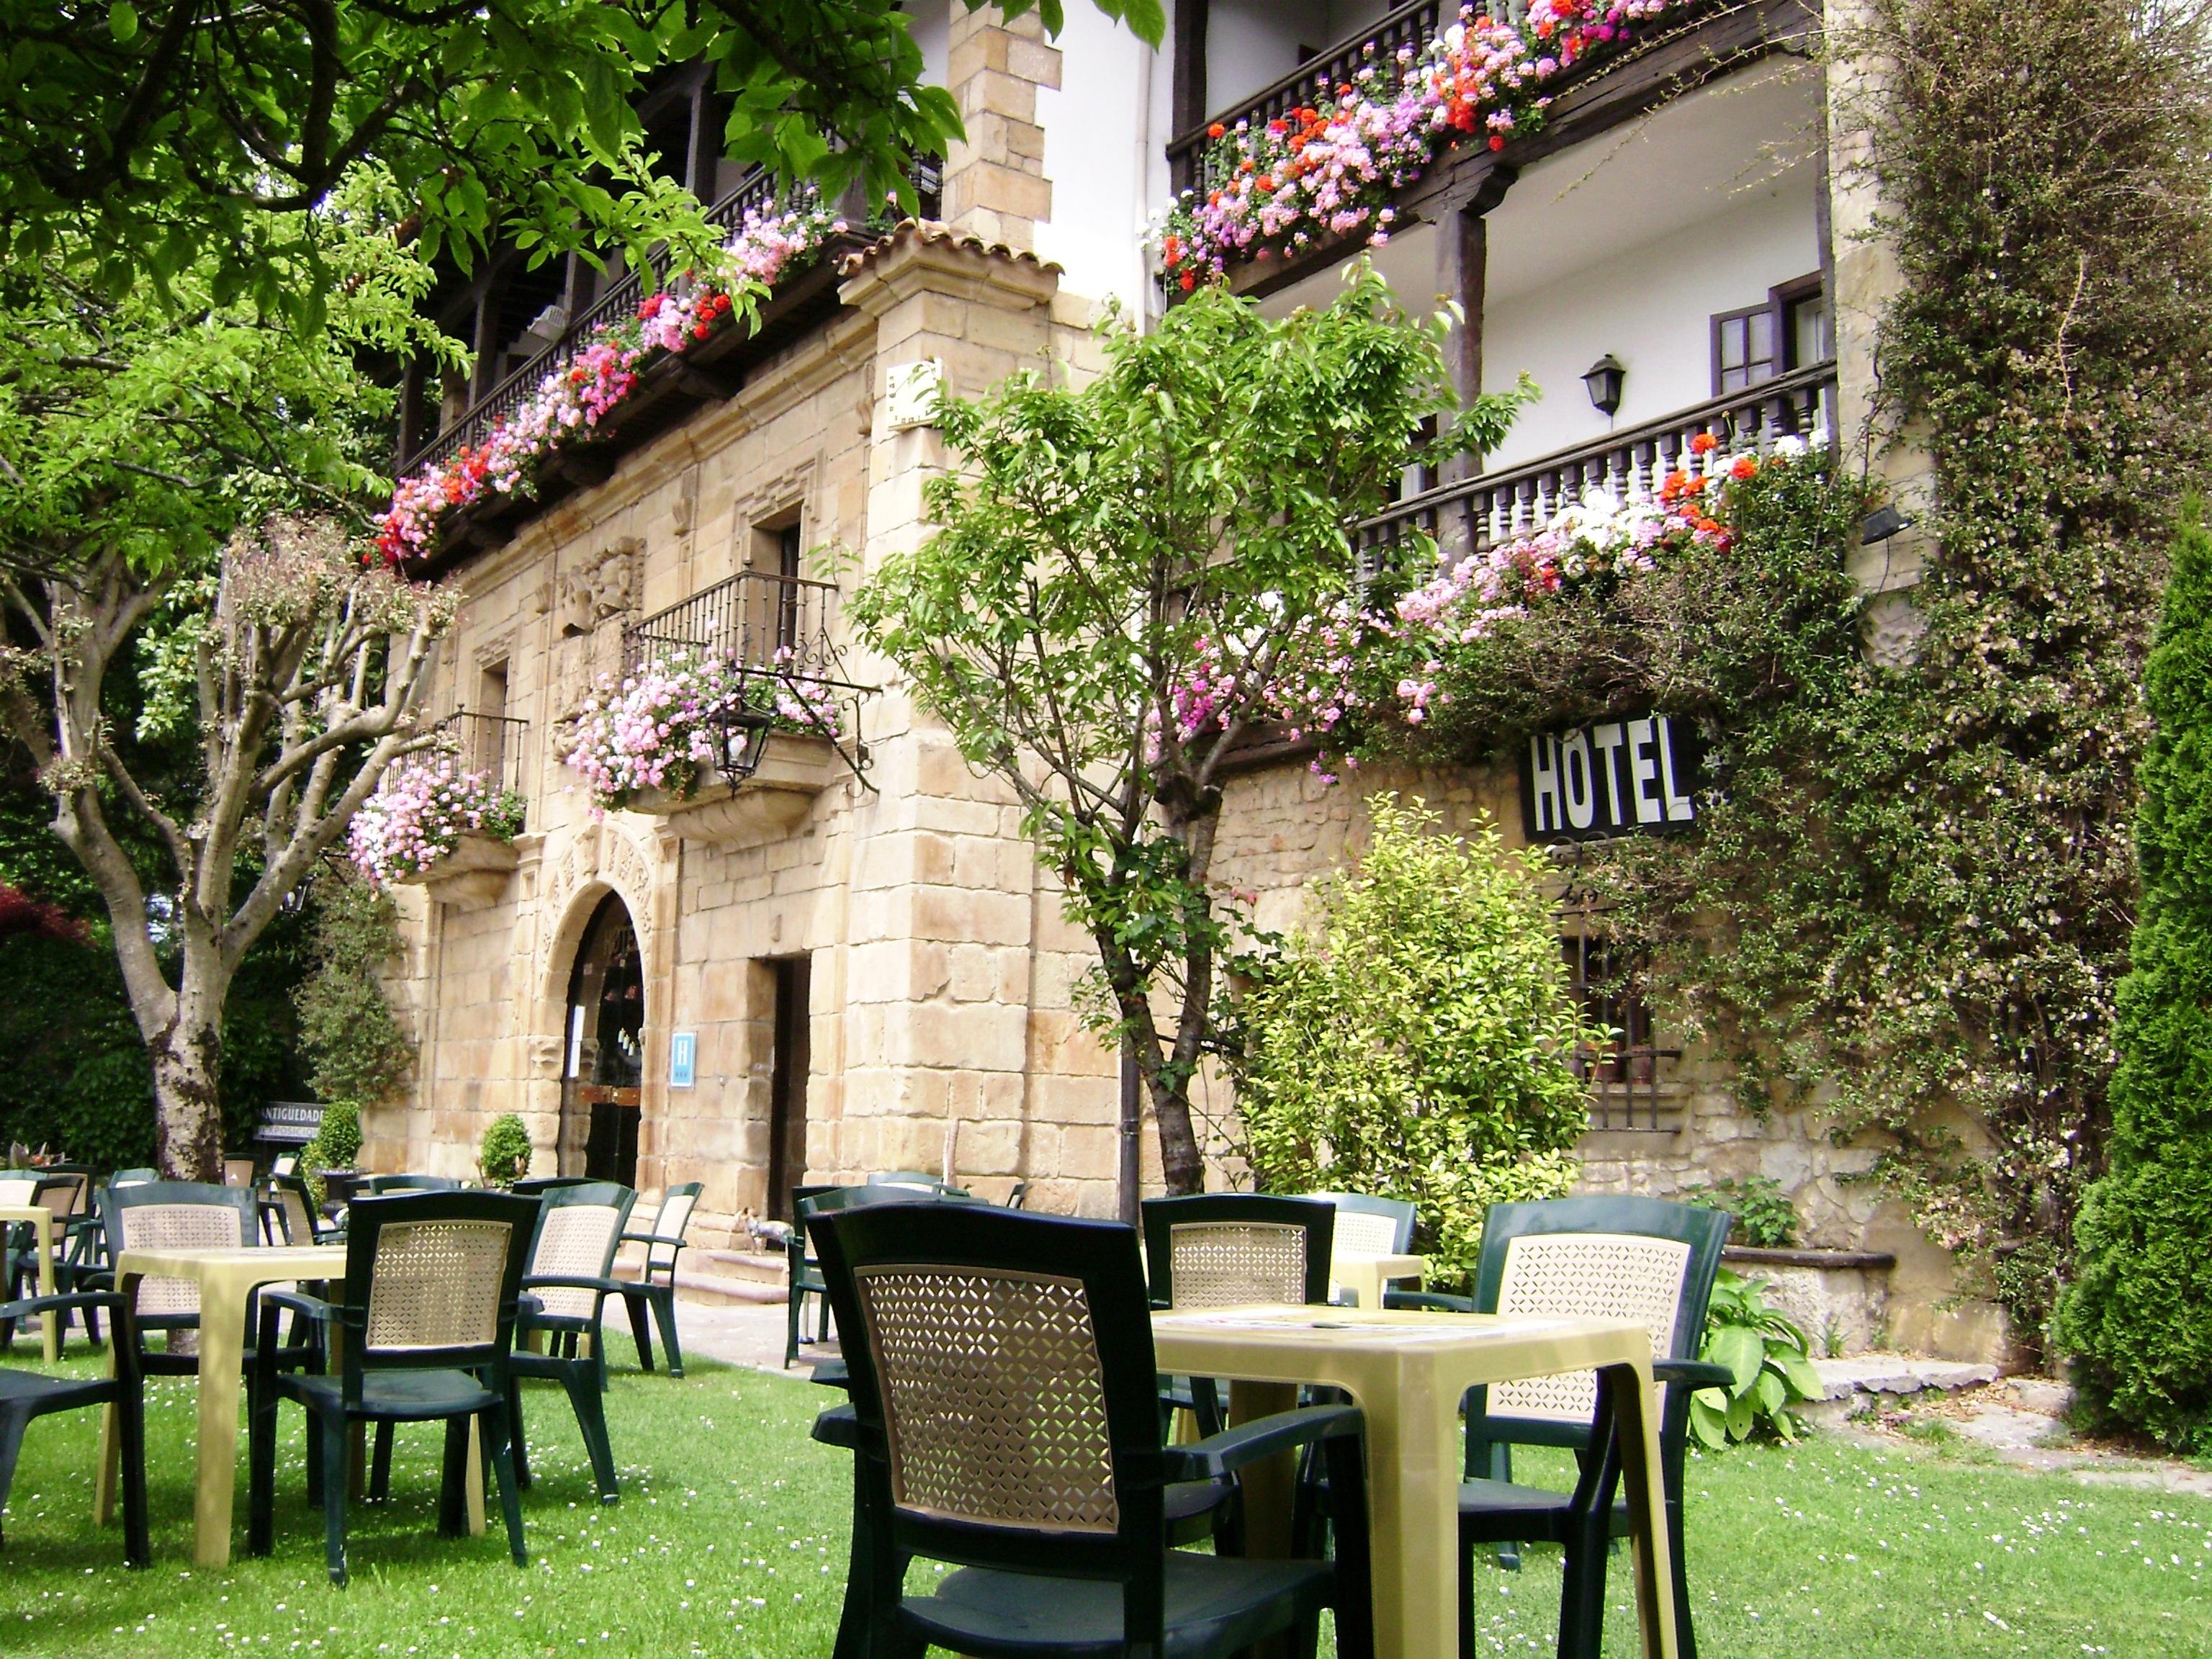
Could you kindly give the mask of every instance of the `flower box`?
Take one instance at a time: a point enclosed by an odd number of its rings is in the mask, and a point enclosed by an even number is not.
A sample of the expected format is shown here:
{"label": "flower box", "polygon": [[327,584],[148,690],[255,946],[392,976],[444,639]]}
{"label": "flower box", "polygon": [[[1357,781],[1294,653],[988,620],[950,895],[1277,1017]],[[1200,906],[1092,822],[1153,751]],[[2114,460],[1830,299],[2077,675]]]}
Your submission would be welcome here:
{"label": "flower box", "polygon": [[758,771],[735,788],[718,779],[687,796],[659,788],[635,791],[624,804],[627,810],[660,818],[673,833],[684,839],[724,847],[751,846],[785,836],[805,820],[816,796],[836,780],[844,765],[830,738],[815,735],[778,731],[769,737]]}
{"label": "flower box", "polygon": [[476,833],[460,835],[453,846],[427,870],[394,877],[399,884],[421,885],[434,902],[463,908],[493,903],[504,895],[508,878],[518,864],[520,855],[513,842]]}

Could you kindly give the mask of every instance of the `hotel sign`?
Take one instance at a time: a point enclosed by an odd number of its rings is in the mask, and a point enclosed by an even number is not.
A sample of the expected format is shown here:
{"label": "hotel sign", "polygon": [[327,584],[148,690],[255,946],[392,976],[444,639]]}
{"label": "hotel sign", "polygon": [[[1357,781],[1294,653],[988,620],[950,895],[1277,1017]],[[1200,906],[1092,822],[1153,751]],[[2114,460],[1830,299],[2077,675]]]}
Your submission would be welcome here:
{"label": "hotel sign", "polygon": [[1524,832],[1531,843],[1574,842],[1635,835],[1668,834],[1690,829],[1697,820],[1697,794],[1703,785],[1703,754],[1692,727],[1662,714],[1646,714],[1534,734],[1522,761],[1521,793]]}

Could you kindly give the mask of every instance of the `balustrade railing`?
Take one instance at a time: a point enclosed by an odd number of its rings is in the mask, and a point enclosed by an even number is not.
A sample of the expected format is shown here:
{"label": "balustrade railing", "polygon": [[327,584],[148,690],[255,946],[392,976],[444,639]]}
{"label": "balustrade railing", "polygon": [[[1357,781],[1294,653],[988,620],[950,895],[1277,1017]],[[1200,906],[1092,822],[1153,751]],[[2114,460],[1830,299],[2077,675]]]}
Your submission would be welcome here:
{"label": "balustrade railing", "polygon": [[[1433,536],[1446,562],[1499,542],[1537,532],[1562,509],[1601,488],[1622,505],[1651,499],[1672,472],[1699,477],[1723,472],[1739,454],[1768,454],[1783,438],[1824,447],[1836,441],[1836,365],[1831,359],[1607,437],[1500,471],[1413,495],[1357,527],[1356,540],[1364,565],[1378,568],[1413,530]],[[1701,456],[1692,447],[1700,434],[1711,434],[1717,444]]]}
{"label": "balustrade railing", "polygon": [[748,571],[704,590],[624,629],[623,672],[680,656],[716,656],[742,666],[774,670],[794,679],[832,679],[837,659],[830,635],[836,590],[833,583],[767,572]]}
{"label": "balustrade railing", "polygon": [[[632,267],[564,330],[559,338],[507,375],[452,423],[401,463],[404,473],[445,460],[464,445],[477,442],[529,398],[547,375],[567,363],[589,345],[599,327],[633,314],[646,293],[641,271]],[[708,224],[733,235],[748,213],[772,207],[776,198],[775,178],[764,169],[756,169],[742,184],[705,211]],[[941,173],[934,160],[917,161],[911,172],[924,216],[933,216],[940,200]],[[664,248],[649,257],[657,287],[667,284],[675,254]]]}

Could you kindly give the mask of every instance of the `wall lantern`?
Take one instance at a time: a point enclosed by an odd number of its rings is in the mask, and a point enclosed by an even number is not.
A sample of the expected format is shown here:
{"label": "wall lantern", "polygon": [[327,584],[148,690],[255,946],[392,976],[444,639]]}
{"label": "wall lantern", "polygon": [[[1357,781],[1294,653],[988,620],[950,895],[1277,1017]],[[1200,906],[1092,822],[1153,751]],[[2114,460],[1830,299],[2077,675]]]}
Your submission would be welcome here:
{"label": "wall lantern", "polygon": [[722,717],[720,770],[733,789],[754,775],[761,764],[773,721],[769,714],[742,704]]}
{"label": "wall lantern", "polygon": [[1893,505],[1886,504],[1875,509],[1863,520],[1861,528],[1863,545],[1872,545],[1893,538],[1911,526],[1913,521]]}
{"label": "wall lantern", "polygon": [[1582,377],[1593,406],[1609,418],[1616,413],[1622,401],[1625,376],[1625,367],[1609,353],[1599,358]]}

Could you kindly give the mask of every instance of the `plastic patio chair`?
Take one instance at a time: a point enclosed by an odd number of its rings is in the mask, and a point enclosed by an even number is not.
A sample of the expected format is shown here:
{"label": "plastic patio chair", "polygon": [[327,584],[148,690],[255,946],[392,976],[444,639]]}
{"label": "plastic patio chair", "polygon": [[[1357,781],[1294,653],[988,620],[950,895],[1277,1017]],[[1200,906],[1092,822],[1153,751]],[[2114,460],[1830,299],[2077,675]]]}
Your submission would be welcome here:
{"label": "plastic patio chair", "polygon": [[816,1342],[828,1341],[833,1316],[818,1264],[811,1253],[805,1223],[810,1215],[886,1204],[911,1203],[978,1204],[981,1202],[965,1191],[923,1176],[927,1185],[890,1180],[873,1180],[854,1186],[802,1186],[793,1188],[793,1227],[787,1243],[790,1291],[787,1297],[787,1370],[796,1362],[802,1340],[804,1297],[811,1294],[820,1297]]}
{"label": "plastic patio chair", "polygon": [[[1147,1293],[1133,1231],[1119,1224],[1027,1215],[994,1206],[854,1206],[817,1215],[810,1223],[841,1328],[866,1335],[847,1343],[851,1401],[817,1419],[817,1437],[856,1449],[854,1547],[836,1656],[920,1656],[933,1647],[987,1659],[1119,1656],[1214,1659],[1283,1633],[1300,1656],[1314,1653],[1321,1610],[1334,1607],[1337,1652],[1346,1659],[1371,1659],[1373,1650],[1360,1412],[1350,1406],[1311,1407],[1260,1419],[1189,1445],[1162,1444]],[[1265,1561],[1170,1549],[1164,1494],[1179,1483],[1221,1481],[1261,1456],[1317,1444],[1348,1499],[1334,1562],[1322,1559],[1310,1513],[1292,1528],[1306,1559]],[[906,1583],[915,1559],[953,1565],[958,1571]]]}
{"label": "plastic patio chair", "polygon": [[631,1188],[614,1182],[590,1182],[554,1189],[536,1200],[544,1211],[523,1282],[525,1300],[518,1323],[518,1334],[538,1334],[547,1339],[544,1352],[517,1348],[510,1364],[510,1408],[518,1486],[526,1488],[531,1482],[520,1407],[520,1379],[531,1376],[560,1382],[572,1405],[591,1460],[601,1503],[616,1502],[619,1488],[601,1398],[608,1385],[602,1323],[605,1297],[620,1292],[622,1282],[612,1277],[613,1262],[637,1195]]}
{"label": "plastic patio chair", "polygon": [[[98,1195],[109,1253],[107,1268],[82,1277],[100,1288],[112,1288],[112,1264],[128,1249],[246,1248],[261,1244],[258,1201],[252,1191],[213,1183],[156,1182],[109,1188]],[[195,1281],[148,1275],[139,1281],[134,1317],[139,1337],[138,1367],[149,1376],[198,1376],[199,1365],[197,1341],[200,1310],[198,1285]],[[270,1358],[276,1369],[319,1369],[323,1361],[313,1334],[295,1326],[291,1339]],[[255,1341],[257,1299],[248,1299],[247,1337],[242,1364],[251,1388],[260,1370]],[[159,1352],[147,1350],[143,1337],[152,1330],[164,1333],[165,1348]]]}
{"label": "plastic patio chair", "polygon": [[[1486,1212],[1473,1299],[1399,1292],[1388,1299],[1393,1306],[1451,1307],[1470,1312],[1635,1319],[1651,1331],[1655,1380],[1664,1386],[1659,1447],[1671,1548],[1678,1653],[1696,1659],[1683,1547],[1682,1491],[1688,1410],[1695,1391],[1731,1382],[1729,1370],[1697,1359],[1730,1217],[1723,1211],[1638,1197],[1589,1197],[1492,1206]],[[1505,1545],[1500,1560],[1511,1564],[1510,1544],[1554,1536],[1570,1496],[1512,1483],[1510,1448],[1516,1444],[1571,1448],[1588,1467],[1607,1455],[1595,1380],[1583,1373],[1469,1390],[1465,1477],[1460,1493],[1461,1532],[1470,1558],[1461,1578],[1462,1638],[1472,1629],[1472,1556],[1480,1545]],[[1568,1582],[1563,1589],[1562,1628],[1595,1652],[1607,1551],[1588,1547],[1570,1553]],[[1607,1493],[1602,1510],[1606,1532],[1618,1539],[1631,1531],[1627,1511]]]}
{"label": "plastic patio chair", "polygon": [[[82,1181],[78,1175],[40,1170],[0,1172],[0,1204],[45,1208],[55,1221],[51,1237],[55,1249],[56,1290],[73,1288],[68,1258],[70,1239],[67,1224],[72,1204],[82,1194]],[[37,1294],[40,1268],[39,1237],[33,1222],[0,1224],[0,1298],[13,1299]],[[0,1353],[12,1348],[16,1321],[0,1316]]]}
{"label": "plastic patio chair", "polygon": [[360,1190],[367,1195],[383,1196],[397,1194],[462,1190],[464,1183],[454,1178],[423,1174],[391,1174],[368,1176]]}
{"label": "plastic patio chair", "polygon": [[508,1189],[518,1195],[538,1197],[561,1188],[586,1184],[589,1178],[582,1176],[549,1176],[545,1177],[525,1177],[514,1182]]}
{"label": "plastic patio chair", "polygon": [[657,1322],[667,1357],[670,1376],[681,1377],[684,1373],[676,1320],[674,1273],[703,1183],[692,1182],[666,1188],[651,1227],[644,1232],[623,1232],[620,1242],[643,1244],[646,1256],[636,1280],[621,1279],[623,1295],[643,1370],[653,1370],[650,1322]]}
{"label": "plastic patio chair", "polygon": [[4,1511],[26,1430],[32,1420],[54,1413],[96,1406],[114,1406],[121,1479],[126,1560],[133,1566],[146,1566],[150,1560],[146,1486],[143,1375],[137,1364],[138,1346],[125,1297],[112,1291],[80,1292],[10,1301],[0,1305],[0,1319],[21,1321],[50,1311],[91,1316],[96,1309],[109,1312],[117,1337],[112,1376],[56,1376],[0,1367],[0,1511]]}
{"label": "plastic patio chair", "polygon": [[508,1373],[522,1275],[538,1218],[537,1202],[498,1192],[448,1191],[361,1198],[351,1206],[343,1300],[335,1302],[290,1291],[262,1297],[259,1350],[270,1352],[279,1311],[343,1334],[337,1375],[282,1375],[265,1361],[250,1402],[250,1551],[264,1556],[271,1550],[278,1401],[289,1397],[307,1409],[308,1499],[324,1508],[327,1571],[334,1584],[348,1582],[345,1540],[349,1429],[354,1424],[444,1421],[446,1435],[439,1529],[447,1537],[465,1534],[469,1421],[475,1419],[496,1484],[512,1556],[518,1567],[528,1564],[508,1430]]}

